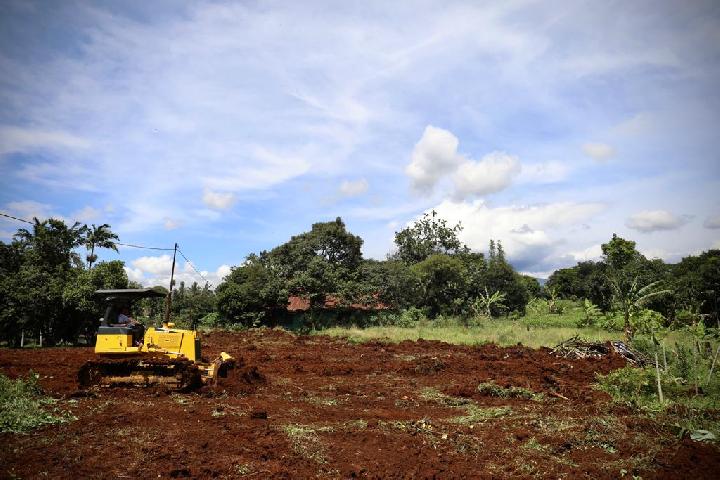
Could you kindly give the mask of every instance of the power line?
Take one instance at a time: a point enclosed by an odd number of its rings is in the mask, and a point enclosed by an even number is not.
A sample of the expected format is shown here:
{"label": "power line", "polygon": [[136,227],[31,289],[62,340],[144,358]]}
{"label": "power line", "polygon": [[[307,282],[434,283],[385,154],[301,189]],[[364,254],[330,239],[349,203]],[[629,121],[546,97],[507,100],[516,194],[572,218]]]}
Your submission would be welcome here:
{"label": "power line", "polygon": [[33,225],[34,223],[30,221],[20,218],[7,214],[0,212],[0,216],[1,216],[15,220],[21,222],[27,223]]}
{"label": "power line", "polygon": [[137,245],[118,242],[114,243],[118,245],[124,246],[141,249],[155,250],[164,251],[171,251],[175,250],[172,248],[152,247]]}
{"label": "power line", "polygon": [[177,250],[181,255],[191,267],[208,285],[212,285],[212,284],[201,272],[196,269],[192,261],[190,261],[180,249],[179,246]]}
{"label": "power line", "polygon": [[[174,248],[151,247],[139,245],[125,243],[119,242],[115,242],[116,245],[126,246],[129,247],[141,249],[155,250],[164,251],[172,251]],[[0,212],[0,216],[1,216],[29,224],[34,225],[34,222],[21,218],[16,217],[2,212]]]}
{"label": "power line", "polygon": [[[132,244],[119,242],[115,242],[116,245],[124,246],[133,248],[150,250],[161,251],[173,251],[175,248],[154,247]],[[177,250],[186,261],[191,267],[207,284],[212,285],[212,283],[194,266],[193,262],[188,259],[178,246]],[[17,217],[1,212],[0,211],[0,216],[2,216],[10,219],[29,224],[34,225],[34,222],[21,218]]]}

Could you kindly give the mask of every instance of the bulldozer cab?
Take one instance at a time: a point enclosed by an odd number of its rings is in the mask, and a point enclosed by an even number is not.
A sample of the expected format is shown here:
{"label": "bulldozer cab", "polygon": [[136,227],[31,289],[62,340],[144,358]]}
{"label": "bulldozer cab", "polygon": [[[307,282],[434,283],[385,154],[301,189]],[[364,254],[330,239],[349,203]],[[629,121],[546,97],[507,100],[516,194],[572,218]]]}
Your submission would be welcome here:
{"label": "bulldozer cab", "polygon": [[120,338],[131,336],[131,345],[137,345],[141,343],[145,332],[145,328],[142,324],[128,325],[119,324],[118,318],[121,312],[125,309],[130,309],[135,301],[145,298],[154,298],[165,297],[165,294],[156,290],[149,288],[143,289],[128,289],[106,290],[97,290],[93,296],[105,304],[105,310],[104,315],[101,319],[99,328],[97,332],[98,336],[109,335],[120,335]]}
{"label": "bulldozer cab", "polygon": [[118,323],[118,316],[124,308],[130,309],[135,302],[144,298],[156,298],[165,297],[166,294],[150,288],[142,289],[126,289],[104,290],[98,290],[94,292],[93,297],[103,302],[105,306],[105,311],[100,323],[101,327],[111,327]]}

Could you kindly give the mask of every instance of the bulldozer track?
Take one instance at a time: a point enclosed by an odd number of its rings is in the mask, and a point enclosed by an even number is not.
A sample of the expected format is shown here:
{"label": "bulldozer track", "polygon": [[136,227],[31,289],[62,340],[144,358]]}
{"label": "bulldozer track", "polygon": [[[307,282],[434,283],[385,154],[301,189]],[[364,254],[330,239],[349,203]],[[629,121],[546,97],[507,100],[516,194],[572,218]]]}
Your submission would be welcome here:
{"label": "bulldozer track", "polygon": [[195,364],[185,359],[172,359],[160,357],[134,357],[136,358],[106,359],[86,362],[78,372],[78,379],[80,386],[86,388],[95,386],[106,387],[145,387],[157,385],[162,385],[178,390],[191,390],[202,386],[201,372]]}

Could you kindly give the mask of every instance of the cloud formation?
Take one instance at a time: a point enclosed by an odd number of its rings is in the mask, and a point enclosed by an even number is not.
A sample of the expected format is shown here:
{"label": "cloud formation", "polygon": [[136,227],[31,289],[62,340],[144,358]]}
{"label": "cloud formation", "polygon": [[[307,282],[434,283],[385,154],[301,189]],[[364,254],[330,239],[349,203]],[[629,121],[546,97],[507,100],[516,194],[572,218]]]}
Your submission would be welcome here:
{"label": "cloud formation", "polygon": [[582,149],[584,153],[599,162],[603,162],[615,155],[615,149],[611,146],[607,144],[603,143],[592,143],[586,143],[582,145]]}
{"label": "cloud formation", "polygon": [[455,199],[463,199],[475,196],[482,196],[500,191],[508,187],[520,172],[521,168],[518,158],[502,152],[492,152],[478,161],[467,160],[459,165],[453,177],[453,182],[455,187],[454,194]]}
{"label": "cloud formation", "polygon": [[688,223],[692,218],[692,216],[686,215],[677,216],[666,210],[649,210],[637,213],[631,216],[626,222],[627,227],[638,231],[644,233],[677,229]]}
{"label": "cloud formation", "polygon": [[[172,266],[172,256],[168,255],[146,256],[133,260],[130,267],[126,266],[125,271],[128,276],[129,280],[140,283],[145,286],[163,286],[167,288],[169,285]],[[231,266],[223,264],[214,271],[208,271],[197,269],[202,275],[202,278],[189,262],[177,263],[174,278],[176,286],[183,282],[189,287],[192,283],[197,282],[200,286],[204,286],[204,276],[210,283],[212,288],[217,287],[230,272]]]}
{"label": "cloud formation", "polygon": [[720,215],[716,215],[712,216],[708,216],[705,220],[703,224],[704,227],[708,229],[720,229]]}
{"label": "cloud formation", "polygon": [[[493,194],[492,209],[534,205],[611,203],[614,208],[584,223],[542,228],[527,218],[505,230],[527,242],[547,236],[547,246],[527,249],[523,264],[548,269],[561,252],[580,252],[603,241],[638,208],[638,196],[655,206],[672,194],[677,212],[691,212],[702,218],[717,214],[716,128],[720,110],[717,93],[720,19],[708,2],[572,3],[558,8],[518,1],[401,3],[368,1],[360,8],[350,2],[191,2],[174,9],[164,2],[125,3],[39,2],[21,10],[11,1],[0,16],[0,204],[27,199],[48,206],[42,214],[61,213],[68,217],[85,205],[103,212],[95,221],[108,222],[124,241],[167,245],[197,231],[205,234],[202,263],[217,265],[239,259],[238,244],[244,253],[270,248],[318,220],[339,215],[378,252],[385,253],[393,242],[385,224],[406,220],[445,199],[470,201]],[[641,247],[693,252],[716,241],[714,223],[690,222],[681,235],[643,235]],[[483,155],[500,150],[523,161],[519,175],[512,161],[483,164]],[[358,178],[372,182],[372,195],[362,193]],[[245,219],[253,228],[238,233],[237,218]],[[623,152],[611,170],[600,164]],[[423,195],[408,196],[407,183]]]}
{"label": "cloud formation", "polygon": [[339,192],[342,196],[349,197],[353,197],[361,195],[367,191],[369,186],[367,180],[363,178],[353,181],[347,180],[343,180],[339,188]]}
{"label": "cloud formation", "polygon": [[72,149],[85,149],[90,146],[90,142],[86,139],[80,137],[66,132],[41,129],[37,129],[23,128],[11,126],[0,126],[0,155],[11,153],[28,152],[36,150],[45,150],[57,148]]}
{"label": "cloud formation", "polygon": [[453,133],[447,130],[428,125],[425,129],[421,138],[416,144],[411,155],[411,162],[406,167],[405,172],[410,178],[413,189],[417,192],[430,194],[438,183],[444,178],[451,177],[453,186],[452,197],[457,200],[496,193],[508,187],[521,171],[521,166],[517,157],[503,152],[496,151],[483,156],[481,160],[475,161],[466,157],[458,152],[459,140]]}
{"label": "cloud formation", "polygon": [[482,200],[460,202],[445,201],[434,207],[440,217],[448,220],[449,224],[462,223],[463,229],[459,238],[472,249],[478,251],[487,251],[490,239],[501,240],[508,258],[519,269],[530,272],[538,272],[547,268],[546,260],[564,255],[560,251],[563,237],[567,234],[567,229],[578,223],[586,222],[605,209],[605,205],[598,203],[561,202],[544,204],[492,207]]}
{"label": "cloud formation", "polygon": [[228,192],[216,192],[206,189],[203,194],[202,200],[204,204],[210,208],[218,210],[224,210],[230,208],[235,201],[235,194]]}
{"label": "cloud formation", "polygon": [[406,167],[405,171],[412,181],[412,187],[418,192],[430,193],[441,178],[453,172],[465,159],[457,151],[459,140],[454,134],[447,130],[428,125],[425,129],[421,138],[416,144],[412,152],[410,164]]}

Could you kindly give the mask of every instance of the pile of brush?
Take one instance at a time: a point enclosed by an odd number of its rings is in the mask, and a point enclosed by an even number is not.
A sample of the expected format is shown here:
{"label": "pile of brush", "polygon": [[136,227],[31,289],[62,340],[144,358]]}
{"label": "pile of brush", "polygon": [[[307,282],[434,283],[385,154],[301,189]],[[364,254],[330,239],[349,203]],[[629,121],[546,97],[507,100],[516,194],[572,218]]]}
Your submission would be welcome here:
{"label": "pile of brush", "polygon": [[647,360],[637,352],[633,351],[623,342],[618,341],[608,342],[591,342],[583,340],[577,335],[562,342],[552,349],[552,353],[559,357],[571,359],[599,358],[614,352],[624,357],[629,363],[641,366],[646,364]]}

